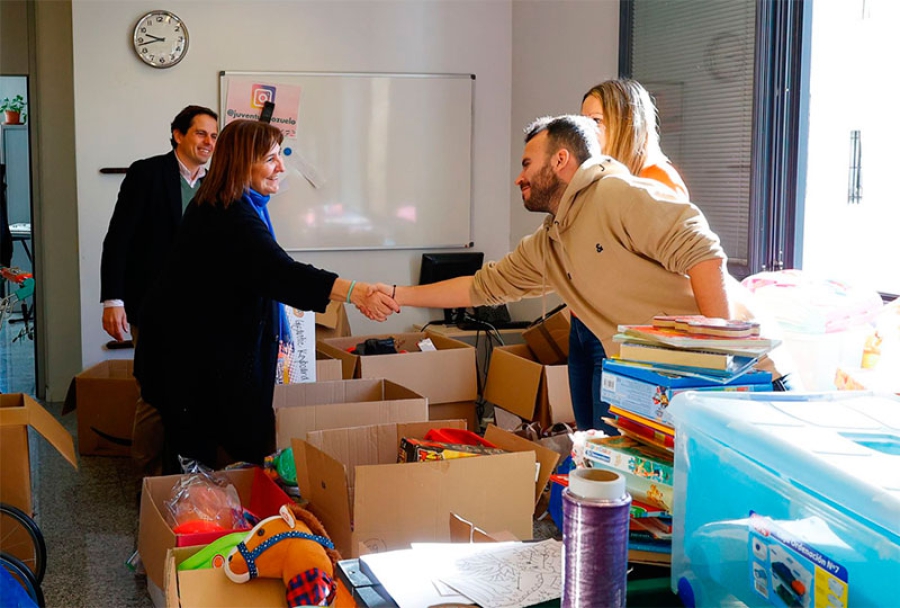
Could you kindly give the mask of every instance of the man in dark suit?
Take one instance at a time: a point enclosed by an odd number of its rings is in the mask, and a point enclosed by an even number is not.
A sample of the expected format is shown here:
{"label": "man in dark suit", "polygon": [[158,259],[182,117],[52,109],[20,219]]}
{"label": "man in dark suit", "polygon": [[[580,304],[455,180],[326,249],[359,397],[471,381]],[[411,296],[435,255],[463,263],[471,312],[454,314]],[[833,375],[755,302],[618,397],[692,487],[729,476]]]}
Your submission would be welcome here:
{"label": "man in dark suit", "polygon": [[[218,133],[217,114],[208,108],[192,105],[184,108],[171,123],[170,153],[135,161],[129,168],[121,185],[116,204],[103,245],[101,261],[101,299],[103,303],[103,329],[117,341],[123,341],[129,330],[135,343],[139,337],[140,313],[145,294],[165,261],[181,221],[183,212],[206,172],[206,165],[213,153]],[[139,470],[147,475],[159,475],[161,470],[162,427],[158,412],[150,405],[139,399],[135,420],[132,453]]]}

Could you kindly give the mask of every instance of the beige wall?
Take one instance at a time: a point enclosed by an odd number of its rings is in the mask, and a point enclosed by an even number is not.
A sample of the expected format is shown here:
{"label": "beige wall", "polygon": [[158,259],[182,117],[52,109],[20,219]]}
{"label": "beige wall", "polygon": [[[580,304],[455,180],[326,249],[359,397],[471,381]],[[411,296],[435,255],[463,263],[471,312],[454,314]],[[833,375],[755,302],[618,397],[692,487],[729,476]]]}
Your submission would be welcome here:
{"label": "beige wall", "polygon": [[[582,91],[598,80],[616,75],[618,0],[537,0],[529,1],[435,0],[265,2],[266,12],[248,11],[246,2],[218,1],[214,13],[207,2],[174,0],[164,7],[182,16],[193,29],[190,56],[173,70],[153,70],[139,64],[129,48],[129,32],[140,13],[154,7],[109,0],[33,1],[36,48],[33,58],[35,105],[35,220],[41,287],[39,315],[45,329],[40,341],[46,386],[48,399],[61,400],[71,376],[84,366],[110,355],[100,347],[107,339],[99,324],[99,252],[121,178],[98,175],[98,167],[127,165],[132,160],[167,150],[167,124],[182,105],[197,102],[217,106],[217,74],[219,70],[288,70],[470,72],[477,73],[473,181],[476,246],[495,260],[541,222],[538,216],[525,212],[512,182],[518,172],[522,126],[537,115],[576,110]],[[359,277],[397,282],[415,282],[421,251],[317,254],[303,257],[306,261]],[[388,325],[375,326],[351,312],[354,334],[401,330],[435,315],[433,311],[405,311]],[[8,43],[6,19],[27,4],[16,0],[0,0],[1,52]],[[265,40],[265,44],[233,43],[236,24],[254,40]],[[0,64],[6,71],[5,51]],[[518,318],[532,318],[528,310]]]}
{"label": "beige wall", "polygon": [[38,351],[40,373],[37,380],[38,394],[51,401],[62,401],[72,376],[82,370],[79,295],[80,284],[75,163],[75,126],[73,100],[71,2],[62,0],[34,2],[35,33],[34,76],[31,83],[33,155],[32,160],[36,270],[39,336]]}
{"label": "beige wall", "polygon": [[[514,177],[520,170],[520,161],[523,145],[522,129],[532,120],[540,116],[579,112],[582,95],[594,84],[617,76],[618,60],[618,0],[563,0],[557,1],[536,0],[513,2],[513,37],[511,141],[510,155]],[[510,201],[510,247],[514,247],[522,237],[533,232],[544,217],[524,210],[519,189],[513,186]],[[534,318],[555,307],[560,301],[554,294],[544,302],[538,298],[511,305],[514,316],[526,319]]]}
{"label": "beige wall", "polygon": [[25,0],[1,0],[0,5],[0,74],[7,75],[24,75],[29,73],[28,56],[28,35],[29,31],[28,4]]}

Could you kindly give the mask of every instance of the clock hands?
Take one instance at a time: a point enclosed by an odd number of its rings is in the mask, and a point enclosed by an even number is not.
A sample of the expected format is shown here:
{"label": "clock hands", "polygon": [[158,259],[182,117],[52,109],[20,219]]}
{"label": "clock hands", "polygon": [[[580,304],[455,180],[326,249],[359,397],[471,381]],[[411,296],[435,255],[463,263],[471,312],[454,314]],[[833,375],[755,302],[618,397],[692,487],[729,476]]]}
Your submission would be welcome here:
{"label": "clock hands", "polygon": [[165,38],[163,37],[159,37],[148,34],[145,34],[146,37],[151,38],[152,38],[152,40],[145,42],[139,44],[139,46],[142,46],[156,42],[165,42]]}

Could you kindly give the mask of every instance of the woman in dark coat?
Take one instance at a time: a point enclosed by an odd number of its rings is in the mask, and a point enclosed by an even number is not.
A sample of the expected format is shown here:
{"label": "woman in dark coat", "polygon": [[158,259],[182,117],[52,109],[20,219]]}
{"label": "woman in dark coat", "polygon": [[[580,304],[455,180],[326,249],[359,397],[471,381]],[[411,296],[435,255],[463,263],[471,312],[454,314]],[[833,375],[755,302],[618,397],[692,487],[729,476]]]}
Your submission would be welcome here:
{"label": "woman in dark coat", "polygon": [[260,464],[274,449],[274,416],[272,403],[280,335],[287,330],[281,302],[301,310],[324,312],[329,300],[351,302],[370,319],[381,320],[399,309],[394,301],[366,285],[339,278],[336,274],[293,260],[275,241],[266,205],[270,195],[277,192],[284,165],[279,152],[283,134],[272,125],[255,121],[235,120],[221,131],[209,171],[194,199],[187,208],[171,255],[142,307],[141,335],[135,356],[135,371],[144,399],[160,411],[166,432],[166,473],[177,472],[177,455],[193,458],[215,468],[236,460]]}

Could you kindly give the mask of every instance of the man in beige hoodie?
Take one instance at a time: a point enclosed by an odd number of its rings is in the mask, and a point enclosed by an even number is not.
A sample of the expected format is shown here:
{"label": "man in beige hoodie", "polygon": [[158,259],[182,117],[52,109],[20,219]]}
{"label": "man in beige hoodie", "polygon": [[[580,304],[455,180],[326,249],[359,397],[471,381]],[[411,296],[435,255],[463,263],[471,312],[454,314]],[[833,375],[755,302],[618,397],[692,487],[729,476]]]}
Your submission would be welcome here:
{"label": "man in beige hoodie", "polygon": [[[600,153],[595,122],[579,115],[540,118],[527,127],[521,172],[516,180],[527,210],[548,214],[541,226],[501,260],[488,263],[474,275],[421,286],[378,286],[394,296],[399,305],[441,308],[499,304],[555,292],[599,339],[607,356],[619,352],[613,337],[619,324],[647,324],[656,315],[701,314],[710,317],[733,318],[736,310],[728,295],[731,279],[726,270],[727,256],[701,211],[692,203],[678,199],[656,181],[634,177],[622,164]],[[575,411],[578,428],[591,428],[595,413]]]}

